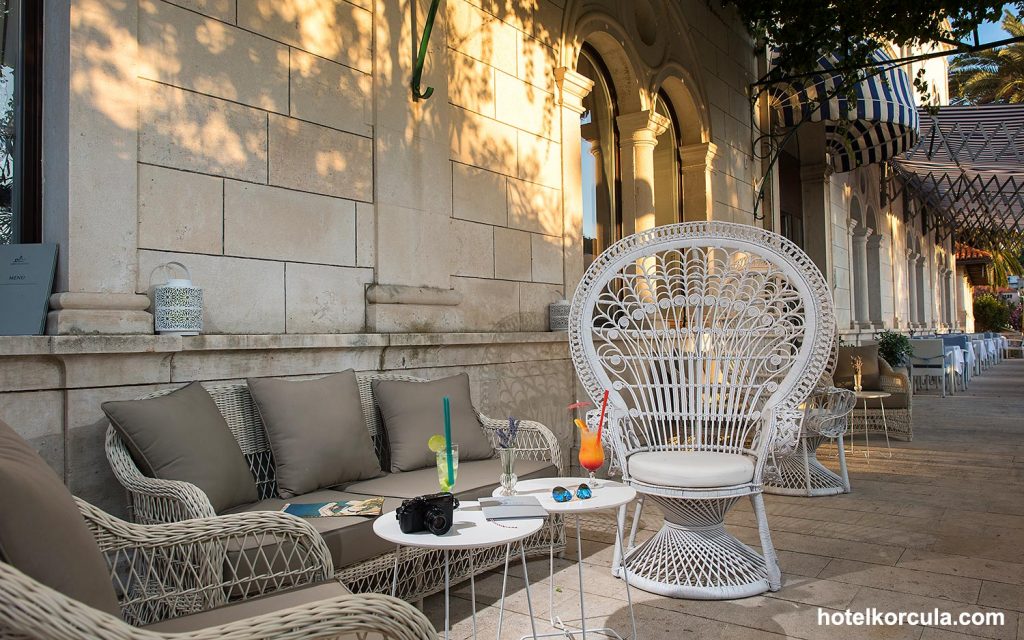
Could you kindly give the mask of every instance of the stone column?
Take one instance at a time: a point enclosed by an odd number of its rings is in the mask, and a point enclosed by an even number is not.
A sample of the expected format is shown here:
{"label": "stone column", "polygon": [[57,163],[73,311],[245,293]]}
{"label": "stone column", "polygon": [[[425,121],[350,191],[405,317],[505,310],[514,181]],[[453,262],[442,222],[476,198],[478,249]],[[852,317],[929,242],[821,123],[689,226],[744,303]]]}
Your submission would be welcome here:
{"label": "stone column", "polygon": [[917,269],[917,254],[913,252],[908,252],[907,263],[907,274],[909,294],[909,307],[908,322],[911,326],[917,324],[920,320],[918,309]]}
{"label": "stone column", "polygon": [[[581,186],[582,177],[580,172],[581,140],[580,116],[584,111],[582,100],[592,91],[593,81],[580,74],[562,66],[554,71],[557,86],[561,120],[561,145],[563,176],[562,186],[563,226],[563,259],[565,295],[568,299],[583,276],[583,245],[582,240],[583,218],[583,204]],[[600,162],[600,148],[595,146],[595,161]]]}
{"label": "stone column", "polygon": [[922,254],[918,254],[915,259],[916,267],[917,309],[918,321],[922,326],[926,326],[929,321],[928,315],[926,312],[926,275],[924,267],[926,256]]}
{"label": "stone column", "polygon": [[[154,331],[148,296],[135,293],[139,284],[137,227],[138,223],[137,165],[138,153],[137,21],[138,4],[132,0],[75,0],[44,4],[44,27],[48,35],[43,49],[45,129],[43,135],[43,199],[44,241],[59,244],[59,253],[55,289],[47,319],[47,334],[148,334]],[[97,42],[109,43],[100,56],[92,49]],[[124,33],[124,37],[110,38],[112,32]]]}
{"label": "stone column", "polygon": [[712,174],[713,160],[717,151],[717,146],[713,143],[707,142],[680,146],[680,154],[681,170],[683,178],[683,222],[711,220],[713,211],[712,184],[711,178]]}
{"label": "stone column", "polygon": [[830,171],[825,163],[801,166],[801,183],[802,191],[805,250],[834,289],[836,284],[832,268],[831,239],[832,225]]}
{"label": "stone column", "polygon": [[872,325],[877,328],[882,328],[884,324],[883,295],[883,287],[892,283],[884,283],[881,276],[882,272],[883,256],[887,256],[889,247],[889,238],[879,233],[874,233],[867,239],[868,293],[869,319]]}
{"label": "stone column", "polygon": [[664,132],[669,124],[668,119],[650,110],[646,110],[618,116],[616,120],[620,138],[620,166],[622,182],[622,219],[624,236],[655,227],[654,188],[654,149],[657,143],[657,137]]}
{"label": "stone column", "polygon": [[856,227],[852,233],[852,248],[853,256],[852,263],[854,271],[854,318],[859,327],[866,327],[870,325],[869,308],[869,293],[867,273],[867,242],[872,233],[872,229],[865,227]]}

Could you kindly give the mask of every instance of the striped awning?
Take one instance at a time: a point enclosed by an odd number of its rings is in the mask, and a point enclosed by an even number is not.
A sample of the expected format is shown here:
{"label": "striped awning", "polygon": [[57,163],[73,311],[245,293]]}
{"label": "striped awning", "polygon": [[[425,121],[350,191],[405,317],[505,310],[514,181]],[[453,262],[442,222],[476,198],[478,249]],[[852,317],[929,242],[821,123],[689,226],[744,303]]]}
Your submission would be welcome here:
{"label": "striped awning", "polygon": [[777,126],[792,127],[804,122],[825,122],[828,149],[835,172],[846,172],[863,165],[883,162],[911,148],[917,140],[920,121],[911,82],[906,73],[881,51],[876,51],[872,57],[877,66],[885,70],[862,81],[855,88],[856,99],[851,101],[846,93],[834,95],[842,80],[842,73],[835,70],[842,65],[835,55],[824,56],[818,60],[819,73],[774,84],[769,93]]}
{"label": "striped awning", "polygon": [[902,181],[916,197],[941,216],[948,227],[961,239],[981,248],[1004,245],[1009,239],[1020,244],[1024,228],[1024,104],[949,106],[939,108],[935,114],[922,113],[923,124],[920,141],[906,153],[894,159],[893,165]]}

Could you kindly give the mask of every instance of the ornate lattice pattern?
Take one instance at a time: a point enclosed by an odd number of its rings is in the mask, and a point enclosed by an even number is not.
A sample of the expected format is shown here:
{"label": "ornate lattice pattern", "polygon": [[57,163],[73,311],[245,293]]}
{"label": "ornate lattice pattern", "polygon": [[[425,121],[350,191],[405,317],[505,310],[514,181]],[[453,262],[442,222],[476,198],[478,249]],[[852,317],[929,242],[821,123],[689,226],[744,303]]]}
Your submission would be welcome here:
{"label": "ornate lattice pattern", "polygon": [[[196,486],[186,482],[160,480],[146,477],[138,469],[121,439],[111,427],[106,434],[106,454],[116,477],[128,491],[132,518],[137,522],[145,524],[178,522],[190,518],[211,518],[216,514],[206,495]],[[271,450],[258,412],[246,384],[211,385],[206,388],[221,412],[248,462],[262,499],[276,496],[276,477]],[[427,550],[403,550],[399,595],[408,601],[420,598],[443,589],[443,555]],[[390,593],[394,566],[394,554],[390,553],[346,567],[337,567],[337,575],[352,591]],[[357,378],[363,414],[383,469],[390,467],[386,434],[372,391],[372,381],[377,380],[424,381],[420,378],[398,374],[362,373]],[[564,467],[561,450],[553,433],[540,423],[522,420],[515,445],[524,459],[552,462],[562,474]],[[468,556],[450,564],[452,580],[468,577],[471,569],[478,573],[497,566],[504,560],[504,550],[486,550],[476,551],[471,565]],[[551,534],[545,529],[524,541],[528,555],[547,553]],[[506,423],[478,413],[482,428],[496,445],[496,430]],[[559,519],[555,547],[564,549],[564,532]],[[163,390],[143,396],[147,398],[168,394],[172,390]]]}
{"label": "ornate lattice pattern", "polygon": [[[673,597],[712,598],[742,597],[781,587],[781,580],[764,512],[760,482],[768,452],[795,449],[800,429],[801,405],[824,373],[830,358],[835,325],[831,295],[824,279],[803,250],[779,235],[746,225],[706,222],[664,226],[620,240],[598,257],[587,271],[573,299],[569,332],[571,353],[583,387],[596,404],[609,389],[608,438],[626,483],[655,498],[667,515],[662,529],[653,539],[627,551],[623,565],[641,588]],[[752,481],[729,487],[660,486],[636,481],[629,473],[629,457],[641,451],[701,451],[747,455],[756,461]],[[763,557],[724,531],[724,515],[741,496],[750,496],[758,521]]]}

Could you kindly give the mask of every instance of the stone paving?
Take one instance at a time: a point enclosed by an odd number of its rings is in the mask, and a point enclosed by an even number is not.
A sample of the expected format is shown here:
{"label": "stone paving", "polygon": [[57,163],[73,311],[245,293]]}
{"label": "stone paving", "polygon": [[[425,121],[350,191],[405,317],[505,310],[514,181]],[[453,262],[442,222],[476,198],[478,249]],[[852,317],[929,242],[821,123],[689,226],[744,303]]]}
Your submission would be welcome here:
{"label": "stone paving", "polygon": [[[639,639],[783,638],[842,640],[848,638],[947,640],[965,638],[1024,639],[1024,360],[1007,360],[974,379],[969,392],[945,398],[930,393],[914,396],[913,442],[892,441],[892,457],[888,458],[882,438],[872,436],[870,458],[864,458],[860,444],[849,460],[853,491],[848,495],[821,498],[766,496],[770,524],[784,576],[784,587],[776,593],[734,601],[680,601],[632,589]],[[628,636],[629,620],[624,585],[609,574],[614,523],[610,515],[586,519],[583,525],[583,555],[588,626],[610,626]],[[861,611],[871,607],[881,611],[1002,611],[1005,624],[992,626],[820,626],[817,611]],[[476,581],[479,638],[495,638],[502,573],[490,572]],[[519,638],[530,630],[522,571],[511,570],[502,638]],[[555,608],[569,617],[579,614],[574,544],[563,559],[555,558]],[[529,563],[532,599],[540,633],[552,631],[548,623],[548,559]],[[452,602],[453,639],[471,638],[472,634],[468,582],[454,587]],[[730,514],[730,529],[750,546],[758,547],[757,531],[747,501]],[[439,630],[443,623],[443,597],[439,594],[426,599],[425,610]],[[660,525],[656,513],[644,513],[641,536],[648,535]],[[836,466],[827,449],[821,455],[827,466]]]}

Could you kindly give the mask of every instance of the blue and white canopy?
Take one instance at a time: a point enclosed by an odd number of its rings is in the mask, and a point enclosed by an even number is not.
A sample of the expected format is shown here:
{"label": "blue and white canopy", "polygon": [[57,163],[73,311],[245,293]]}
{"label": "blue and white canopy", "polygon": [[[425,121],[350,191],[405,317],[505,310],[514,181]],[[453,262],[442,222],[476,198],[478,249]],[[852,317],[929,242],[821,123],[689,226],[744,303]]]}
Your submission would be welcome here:
{"label": "blue and white canopy", "polygon": [[835,55],[822,56],[818,62],[819,73],[774,84],[769,94],[776,120],[776,126],[791,127],[804,122],[825,122],[828,149],[836,172],[846,172],[863,165],[883,162],[909,149],[917,142],[920,123],[918,111],[914,104],[914,94],[911,82],[906,73],[881,51],[876,51],[871,58],[884,70],[861,81],[855,88],[856,101],[848,100],[848,91],[835,96],[836,87],[842,83],[841,62]]}

